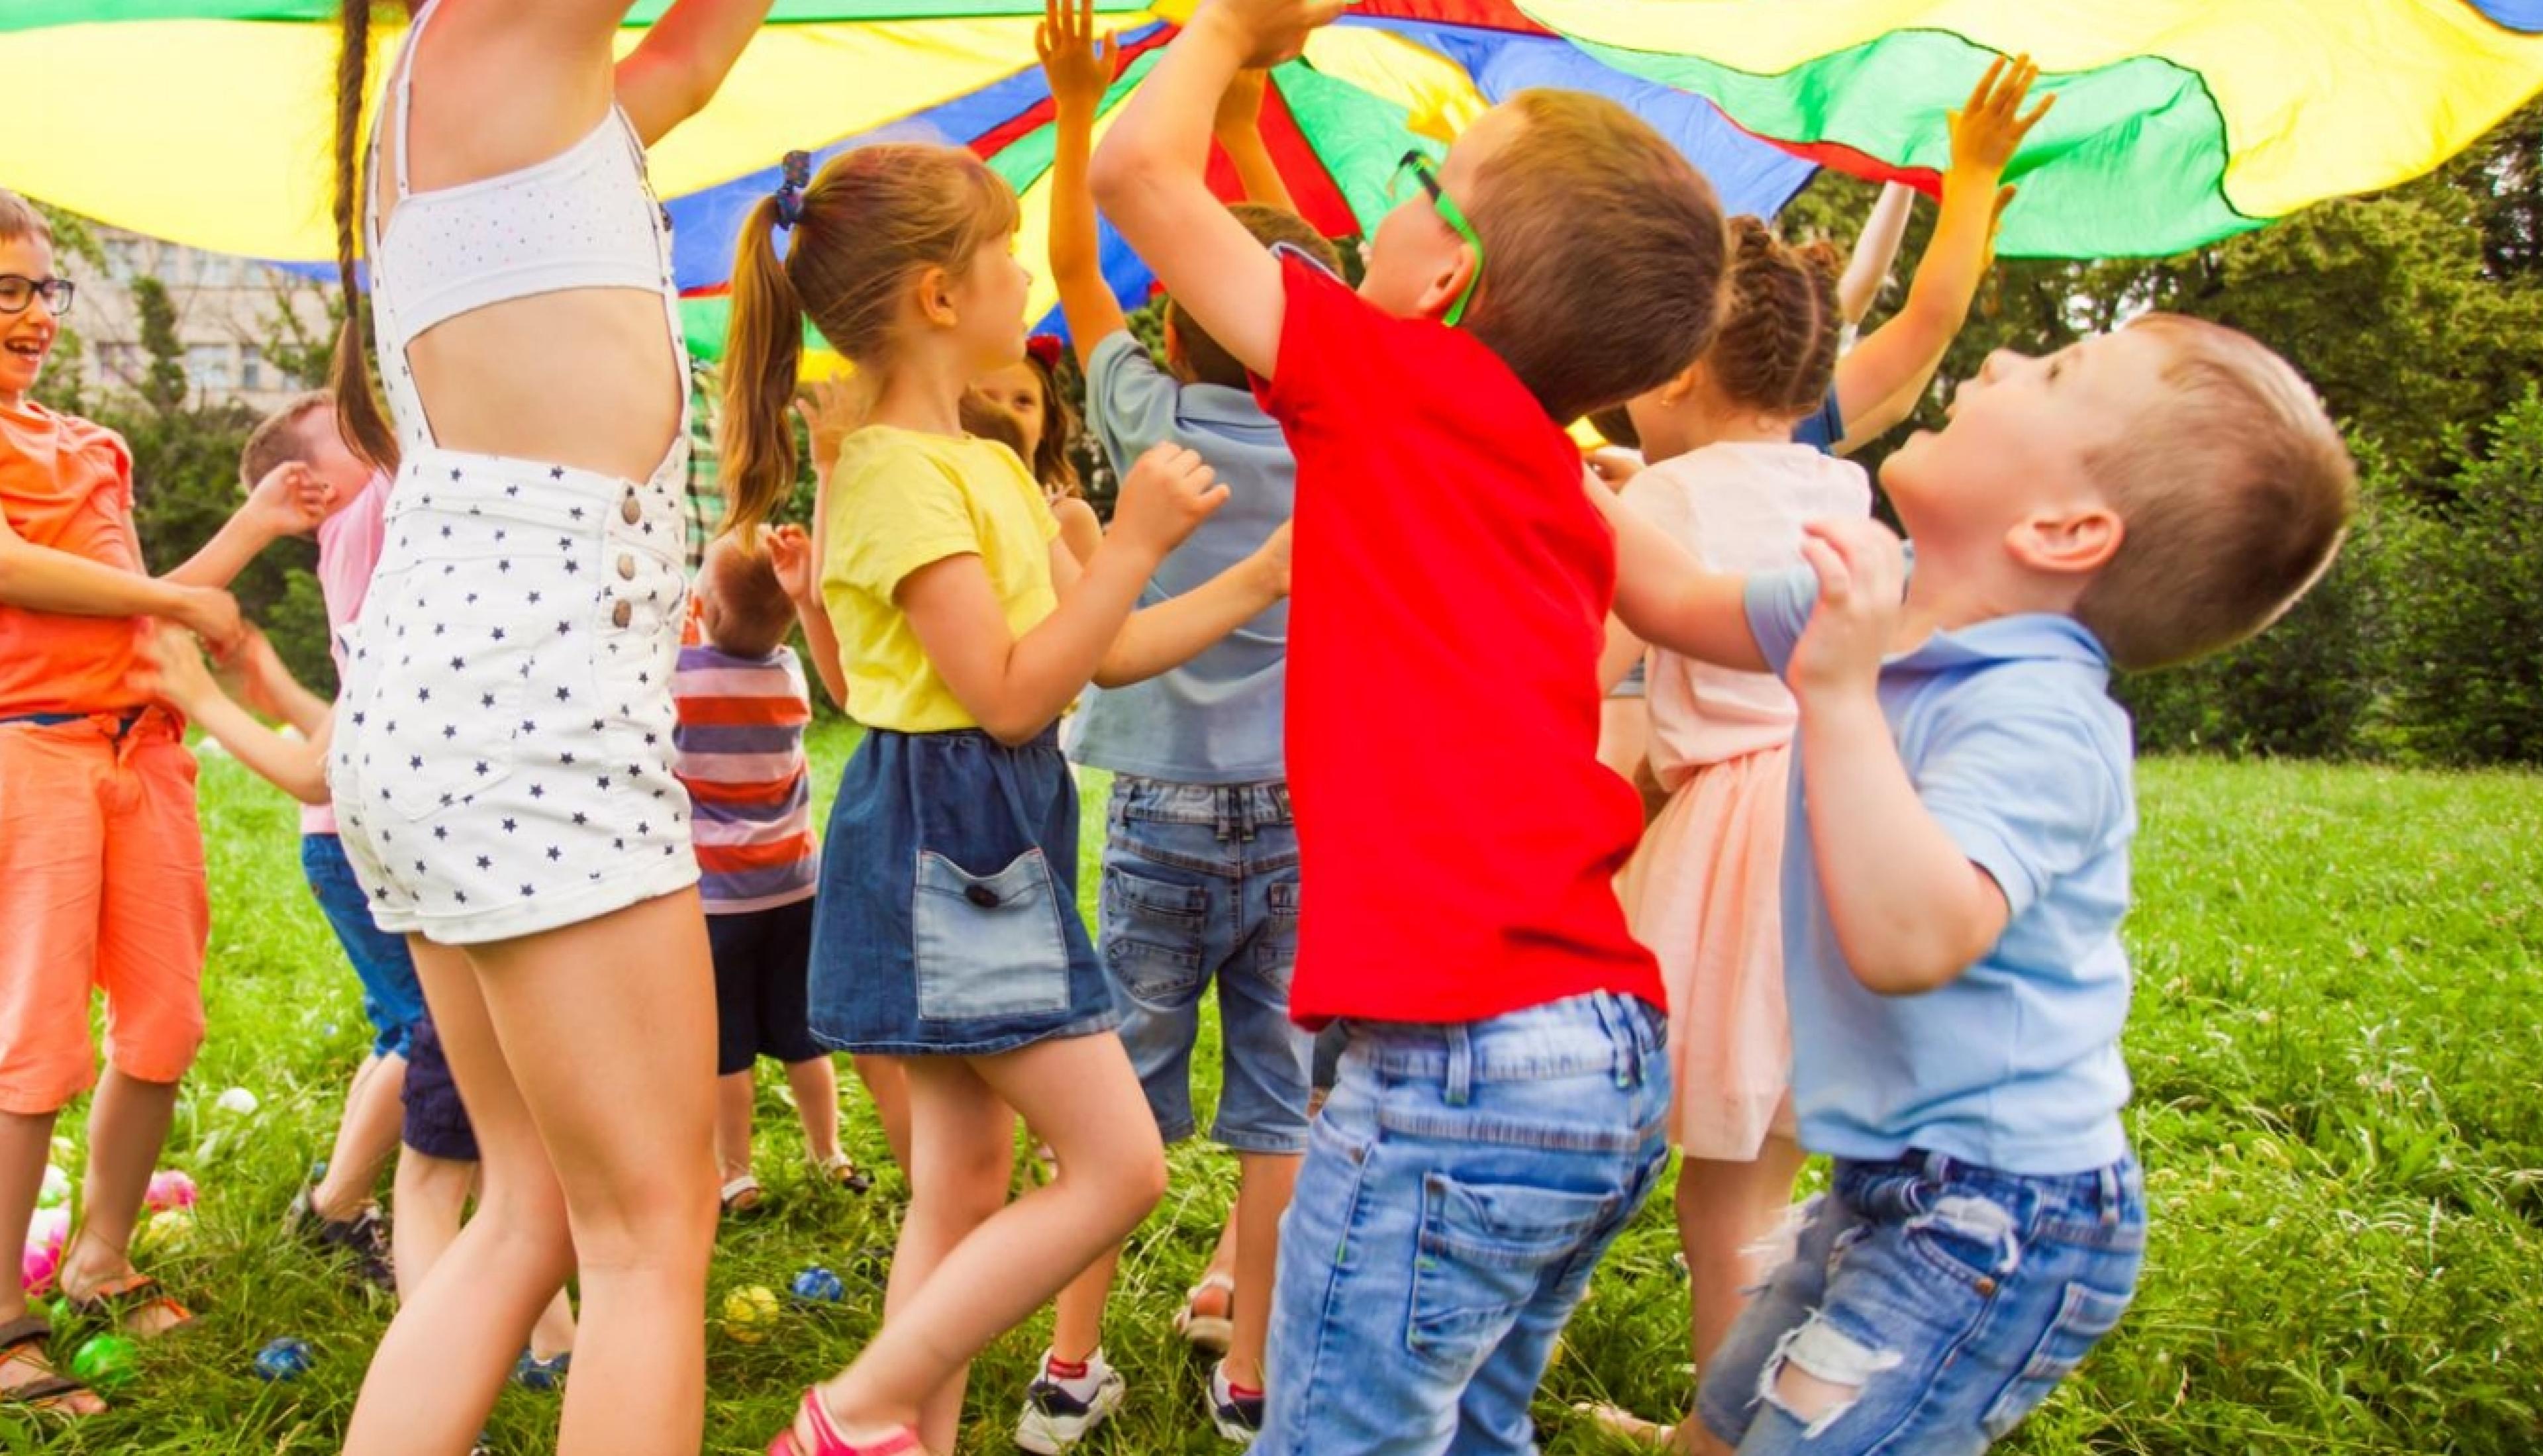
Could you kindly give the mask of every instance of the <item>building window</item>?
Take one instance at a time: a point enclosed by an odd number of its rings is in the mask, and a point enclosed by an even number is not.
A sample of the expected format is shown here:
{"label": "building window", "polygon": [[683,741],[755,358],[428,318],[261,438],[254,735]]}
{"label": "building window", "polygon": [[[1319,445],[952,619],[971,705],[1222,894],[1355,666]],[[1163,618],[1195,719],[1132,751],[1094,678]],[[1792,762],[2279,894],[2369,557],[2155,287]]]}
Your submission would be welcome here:
{"label": "building window", "polygon": [[242,347],[241,371],[242,389],[253,392],[265,390],[265,361],[261,353],[253,347]]}
{"label": "building window", "polygon": [[190,383],[197,388],[209,391],[221,391],[233,388],[235,346],[227,344],[199,344],[189,346],[187,357],[187,372]]}

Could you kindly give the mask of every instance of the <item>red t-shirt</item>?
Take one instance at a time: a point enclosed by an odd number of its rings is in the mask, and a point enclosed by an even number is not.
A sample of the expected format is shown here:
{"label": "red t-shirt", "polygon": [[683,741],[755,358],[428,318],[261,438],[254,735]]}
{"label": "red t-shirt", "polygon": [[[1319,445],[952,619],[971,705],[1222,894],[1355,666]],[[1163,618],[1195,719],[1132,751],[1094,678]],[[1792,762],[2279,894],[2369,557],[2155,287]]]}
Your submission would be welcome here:
{"label": "red t-shirt", "polygon": [[1286,755],[1302,852],[1302,914],[1291,1012],[1310,1027],[1338,1017],[1403,1022],[1472,1022],[1600,989],[1665,1004],[1654,958],[1630,936],[1613,885],[1643,827],[1636,793],[1596,759],[1601,698],[1596,671],[1616,573],[1612,535],[1585,495],[1579,449],[1496,354],[1470,337],[1432,322],[1389,317],[1302,259],[1283,258],[1286,312],[1274,377],[1257,388],[1298,459],[1286,699]]}
{"label": "red t-shirt", "polygon": [[[29,403],[19,410],[0,409],[0,506],[12,530],[25,541],[138,574],[144,573],[132,512],[133,493],[129,450],[114,430]],[[126,710],[148,701],[135,680],[138,653],[151,629],[147,618],[91,617],[33,611],[0,603],[0,716],[51,713],[89,714]]]}

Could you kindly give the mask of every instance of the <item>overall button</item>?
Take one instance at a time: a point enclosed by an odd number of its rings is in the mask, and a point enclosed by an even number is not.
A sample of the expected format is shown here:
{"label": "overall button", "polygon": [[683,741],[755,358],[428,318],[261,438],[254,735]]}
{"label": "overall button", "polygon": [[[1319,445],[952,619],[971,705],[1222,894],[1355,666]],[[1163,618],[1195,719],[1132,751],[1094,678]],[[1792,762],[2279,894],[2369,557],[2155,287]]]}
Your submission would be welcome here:
{"label": "overall button", "polygon": [[625,600],[620,600],[616,604],[612,613],[612,621],[617,628],[627,628],[632,620],[632,604]]}
{"label": "overall button", "polygon": [[965,898],[971,903],[981,908],[995,908],[999,903],[999,898],[995,890],[984,884],[976,884],[967,885],[964,891]]}
{"label": "overall button", "polygon": [[630,524],[636,524],[641,518],[642,506],[632,492],[623,500],[621,513],[623,520]]}
{"label": "overall button", "polygon": [[635,557],[631,554],[622,554],[618,562],[618,575],[624,579],[633,579],[637,574],[638,566]]}

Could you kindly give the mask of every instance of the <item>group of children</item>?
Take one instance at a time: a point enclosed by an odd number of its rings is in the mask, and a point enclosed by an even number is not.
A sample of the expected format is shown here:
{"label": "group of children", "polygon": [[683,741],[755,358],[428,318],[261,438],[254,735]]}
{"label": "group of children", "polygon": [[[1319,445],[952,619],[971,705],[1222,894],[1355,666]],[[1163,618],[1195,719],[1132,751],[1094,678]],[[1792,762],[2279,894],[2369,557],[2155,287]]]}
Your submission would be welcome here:
{"label": "group of children", "polygon": [[[1998,353],[1880,477],[1913,553],[1871,515],[1871,481],[1836,455],[1914,407],[1977,287],[2035,71],[1999,64],[1955,116],[1941,217],[1904,310],[1846,353],[1834,260],[1721,212],[1704,178],[1622,108],[1573,93],[1527,91],[1479,117],[1441,157],[1409,154],[1355,291],[1288,200],[1254,126],[1263,79],[1341,0],[1208,0],[1094,147],[1118,53],[1083,4],[1052,0],[1039,45],[1056,107],[1050,266],[1086,388],[1086,430],[1121,486],[1108,528],[1076,497],[1067,407],[1026,331],[1013,192],[966,150],[895,142],[797,170],[744,222],[719,425],[731,515],[692,588],[652,541],[663,472],[578,445],[462,454],[422,427],[419,389],[458,390],[430,336],[433,218],[372,237],[394,442],[360,387],[295,404],[250,443],[250,502],[212,547],[164,579],[141,575],[120,442],[26,398],[68,297],[34,212],[0,196],[0,889],[15,936],[0,1013],[0,1227],[31,1210],[54,1111],[89,1084],[88,987],[107,991],[111,1039],[66,1292],[162,1328],[185,1317],[120,1253],[201,1020],[196,984],[206,924],[186,722],[312,804],[302,855],[380,1032],[294,1228],[384,1275],[371,1190],[399,1128],[394,1325],[347,1448],[464,1450],[498,1368],[423,1369],[471,1283],[527,1376],[553,1380],[572,1337],[562,1278],[581,1267],[587,1345],[695,1324],[689,1216],[711,1141],[730,1212],[750,1207],[751,1065],[783,1061],[822,1175],[864,1186],[838,1145],[833,1050],[853,1054],[911,1188],[879,1332],[844,1372],[807,1393],[772,1456],[951,1452],[971,1358],[1055,1297],[1053,1332],[1014,1432],[1023,1450],[1067,1450],[1127,1398],[1101,1341],[1118,1246],[1165,1192],[1163,1143],[1191,1136],[1200,1000],[1216,987],[1223,1063],[1213,1133],[1243,1170],[1222,1250],[1177,1325],[1219,1353],[1200,1398],[1218,1432],[1271,1454],[1532,1451],[1531,1398],[1600,1257],[1682,1150],[1675,1201],[1691,1273],[1696,1414],[1671,1427],[1600,1410],[1610,1427],[1686,1451],[1978,1451],[2020,1422],[2120,1318],[2143,1258],[2144,1188],[2121,1128],[2131,746],[2108,674],[2187,660],[2261,631],[2329,566],[2352,506],[2348,453],[2300,376],[2243,335],[2160,314],[2040,359]],[[608,952],[713,970],[716,1088],[667,989],[638,1031],[685,1117],[645,1157],[545,1078],[530,991]],[[678,1342],[588,1350],[569,1392],[564,1449],[694,1449],[698,1375]],[[296,688],[217,587],[265,539],[312,529],[347,691],[335,709]],[[596,154],[676,121],[648,98],[674,61],[718,78],[765,2],[682,0],[664,51],[621,62]],[[818,842],[810,829],[799,625],[824,688],[865,728]],[[1162,361],[1132,336],[1097,263],[1099,206],[1168,290]],[[1643,666],[1647,722],[1655,819],[1601,755],[1602,689]],[[30,1316],[0,1323],[0,1382],[19,1400],[92,1411]],[[1094,936],[1078,915],[1074,761],[1114,772]],[[407,146],[427,135],[411,40],[391,120],[398,212],[465,194],[409,190]],[[1621,406],[1641,458],[1601,483],[1565,426]],[[768,523],[795,480],[801,411],[821,484],[810,530]],[[857,365],[850,383],[797,398],[806,325]],[[1806,1152],[1834,1158],[1831,1181],[1766,1261]],[[221,693],[184,633],[236,663],[249,706],[302,730],[285,739]],[[1049,1179],[1011,1197],[1017,1117],[1049,1149]],[[436,398],[435,423],[491,440],[507,424]],[[617,1196],[668,1209],[643,1261]],[[1205,181],[1215,144],[1249,191],[1232,208]],[[449,26],[507,24],[474,0],[446,0]],[[467,1111],[495,1127],[481,1172]]]}

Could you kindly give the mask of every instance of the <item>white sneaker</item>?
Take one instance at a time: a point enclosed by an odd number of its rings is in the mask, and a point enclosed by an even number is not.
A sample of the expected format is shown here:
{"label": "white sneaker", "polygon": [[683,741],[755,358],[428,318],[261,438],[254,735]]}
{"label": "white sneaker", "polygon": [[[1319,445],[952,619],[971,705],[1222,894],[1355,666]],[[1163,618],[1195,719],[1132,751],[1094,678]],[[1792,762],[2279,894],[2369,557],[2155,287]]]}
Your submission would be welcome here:
{"label": "white sneaker", "polygon": [[1212,1424],[1221,1438],[1240,1447],[1250,1448],[1261,1430],[1265,1415],[1265,1402],[1261,1393],[1239,1397],[1226,1375],[1226,1363],[1222,1359],[1213,1365],[1208,1383],[1207,1402]]}
{"label": "white sneaker", "polygon": [[1125,1403],[1126,1387],[1122,1376],[1108,1364],[1100,1348],[1088,1357],[1084,1376],[1063,1379],[1050,1371],[1050,1354],[1046,1349],[1039,1374],[1029,1387],[1014,1438],[1016,1446],[1037,1456],[1060,1456],[1106,1420]]}

